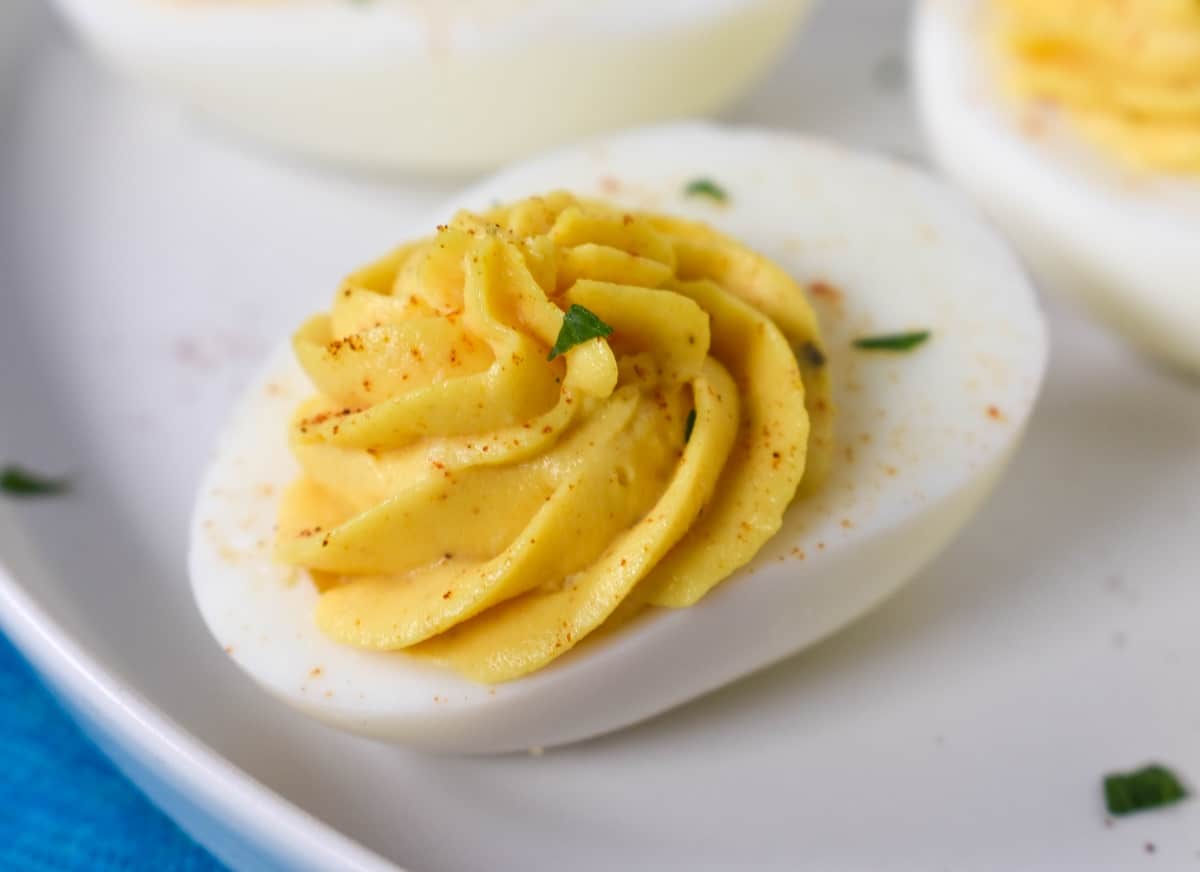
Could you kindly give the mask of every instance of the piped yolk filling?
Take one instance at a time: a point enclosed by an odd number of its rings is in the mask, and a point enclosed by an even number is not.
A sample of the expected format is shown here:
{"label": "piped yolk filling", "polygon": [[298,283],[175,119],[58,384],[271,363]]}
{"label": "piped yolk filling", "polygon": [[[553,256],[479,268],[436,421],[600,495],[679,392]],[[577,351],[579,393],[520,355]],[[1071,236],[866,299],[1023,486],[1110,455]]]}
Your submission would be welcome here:
{"label": "piped yolk filling", "polygon": [[[687,607],[748,561],[777,530],[797,491],[816,487],[829,461],[833,413],[817,321],[802,289],[776,264],[704,224],[631,211],[559,192],[478,213],[463,212],[431,237],[404,246],[345,279],[330,310],[307,321],[294,337],[295,354],[317,390],[290,422],[290,446],[303,472],[282,499],[276,550],[278,560],[309,570],[321,591],[315,616],[321,631],[339,642],[376,651],[402,650],[438,660],[474,680],[493,684],[540,670],[601,627],[650,606]],[[549,358],[572,306],[582,307],[610,329]]]}

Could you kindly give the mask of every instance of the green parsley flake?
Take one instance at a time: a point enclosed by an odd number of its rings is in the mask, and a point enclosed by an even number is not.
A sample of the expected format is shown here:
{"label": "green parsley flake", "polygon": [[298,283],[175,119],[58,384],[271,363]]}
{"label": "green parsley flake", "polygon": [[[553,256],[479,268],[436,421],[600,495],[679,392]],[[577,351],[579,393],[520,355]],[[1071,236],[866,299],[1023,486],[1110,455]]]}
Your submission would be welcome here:
{"label": "green parsley flake", "polygon": [[1176,775],[1161,765],[1153,764],[1132,772],[1111,774],[1104,777],[1103,786],[1107,810],[1114,815],[1124,815],[1176,803],[1187,797],[1188,793]]}
{"label": "green parsley flake", "polygon": [[684,438],[686,444],[689,441],[693,431],[696,420],[696,412],[694,408],[689,412],[685,423]]}
{"label": "green parsley flake", "polygon": [[612,334],[613,328],[583,306],[572,304],[565,314],[560,331],[547,359],[552,360],[579,344],[597,338],[603,338]]}
{"label": "green parsley flake", "polygon": [[691,197],[707,197],[718,203],[724,203],[729,199],[725,190],[712,180],[707,178],[696,178],[687,184],[684,191],[685,195]]}
{"label": "green parsley flake", "polygon": [[69,483],[64,479],[52,479],[27,470],[15,465],[9,465],[0,470],[0,492],[10,495],[23,497],[52,495],[62,493],[69,489]]}
{"label": "green parsley flake", "polygon": [[864,337],[854,340],[853,344],[856,348],[864,350],[871,350],[904,352],[912,350],[926,342],[932,335],[930,330],[921,330],[908,332]]}

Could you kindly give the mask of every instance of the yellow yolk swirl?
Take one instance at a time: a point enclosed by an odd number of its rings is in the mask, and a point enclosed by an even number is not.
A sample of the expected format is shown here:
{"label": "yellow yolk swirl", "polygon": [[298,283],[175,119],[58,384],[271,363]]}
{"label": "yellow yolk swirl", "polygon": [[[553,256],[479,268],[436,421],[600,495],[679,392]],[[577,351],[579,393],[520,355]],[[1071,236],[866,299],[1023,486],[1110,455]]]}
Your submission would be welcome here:
{"label": "yellow yolk swirl", "polygon": [[[491,683],[514,679],[548,664],[608,621],[610,626],[646,605],[688,606],[747,561],[776,532],[799,485],[815,485],[828,461],[833,413],[816,319],[800,287],[772,262],[703,224],[618,209],[558,192],[478,214],[463,212],[433,237],[404,246],[346,279],[331,310],[303,324],[294,341],[296,355],[319,393],[300,407],[290,427],[290,445],[303,473],[282,499],[276,558],[309,570],[320,589],[317,625],[338,642],[375,650],[406,650],[442,661],[475,680]],[[581,305],[613,328],[609,337],[590,339],[548,361],[569,306]]]}
{"label": "yellow yolk swirl", "polygon": [[1079,129],[1087,136],[1135,166],[1181,173],[1200,173],[1200,1],[1187,0],[996,0],[998,15],[996,26],[1005,83],[1017,97],[1061,104]]}

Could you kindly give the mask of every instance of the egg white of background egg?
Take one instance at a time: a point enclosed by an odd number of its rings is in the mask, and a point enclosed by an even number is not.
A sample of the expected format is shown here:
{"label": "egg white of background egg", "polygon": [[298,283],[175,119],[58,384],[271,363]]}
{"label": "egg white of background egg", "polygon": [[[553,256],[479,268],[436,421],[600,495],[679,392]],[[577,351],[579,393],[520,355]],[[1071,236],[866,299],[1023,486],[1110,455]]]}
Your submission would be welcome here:
{"label": "egg white of background egg", "polygon": [[458,171],[490,167],[575,138],[638,123],[708,114],[745,92],[784,46],[811,0],[367,0],[58,0],[58,5],[87,41],[120,69],[257,138],[311,156],[373,168]]}
{"label": "egg white of background egg", "polygon": [[[270,548],[280,492],[299,472],[286,447],[286,424],[296,404],[313,391],[284,344],[248,391],[201,486],[193,522],[190,568],[195,598],[212,633],[237,664],[272,693],[316,717],[352,731],[435,749],[488,752],[557,744],[609,731],[653,715],[780,659],[833,632],[892,592],[944,547],[986,496],[1017,444],[1037,395],[1046,362],[1046,330],[1031,287],[1010,253],[952,190],[900,164],[803,139],[754,130],[680,124],[630,133],[567,150],[508,170],[459,198],[411,234],[424,236],[461,206],[479,207],[561,187],[641,208],[704,219],[771,256],[802,281],[824,283],[814,297],[823,326],[838,408],[836,457],[828,481],[819,492],[792,505],[780,532],[749,565],[688,610],[653,610],[611,638],[581,645],[539,673],[489,689],[403,655],[356,650],[325,639],[313,623],[316,590],[302,573],[272,563]],[[853,337],[917,328],[931,328],[934,338],[910,354],[869,353],[851,348]],[[684,185],[697,175],[714,179],[730,193],[727,206],[682,195]],[[327,306],[334,288],[310,288],[313,310]]]}
{"label": "egg white of background egg", "polygon": [[1149,355],[1200,375],[1200,178],[1135,172],[1078,137],[1053,110],[1016,107],[1003,96],[989,58],[985,20],[989,0],[922,0],[916,11],[912,42],[915,87],[922,120],[936,160],[961,187],[970,192],[1019,249],[1042,284],[1081,301]]}

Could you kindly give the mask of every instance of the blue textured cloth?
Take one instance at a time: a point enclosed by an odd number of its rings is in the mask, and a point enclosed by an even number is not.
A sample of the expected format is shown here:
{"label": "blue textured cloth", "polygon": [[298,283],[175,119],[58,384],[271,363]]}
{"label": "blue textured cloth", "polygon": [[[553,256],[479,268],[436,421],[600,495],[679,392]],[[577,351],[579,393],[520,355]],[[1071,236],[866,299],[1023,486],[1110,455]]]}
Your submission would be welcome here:
{"label": "blue textured cloth", "polygon": [[195,870],[207,872],[224,868],[161,813],[109,763],[100,751],[78,730],[7,640],[0,634],[0,869],[39,872],[50,870]]}

